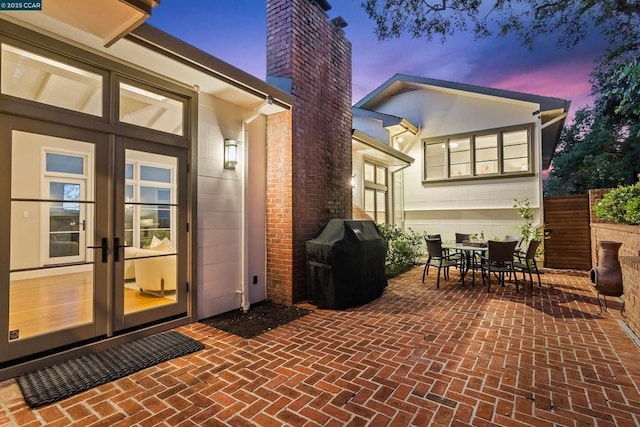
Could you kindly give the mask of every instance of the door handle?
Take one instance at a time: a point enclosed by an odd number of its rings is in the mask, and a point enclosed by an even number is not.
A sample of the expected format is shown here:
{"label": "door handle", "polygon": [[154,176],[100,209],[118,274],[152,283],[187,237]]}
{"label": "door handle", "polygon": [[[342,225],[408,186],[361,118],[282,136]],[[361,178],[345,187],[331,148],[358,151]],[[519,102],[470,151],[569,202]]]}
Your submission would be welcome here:
{"label": "door handle", "polygon": [[101,258],[103,263],[106,263],[108,260],[108,240],[106,237],[102,237],[104,238],[101,238],[101,245],[99,246],[87,246],[87,248],[94,249],[101,249]]}
{"label": "door handle", "polygon": [[120,238],[118,237],[114,237],[114,261],[116,261],[116,262],[120,260],[120,248],[125,248],[130,246],[127,245],[120,245]]}

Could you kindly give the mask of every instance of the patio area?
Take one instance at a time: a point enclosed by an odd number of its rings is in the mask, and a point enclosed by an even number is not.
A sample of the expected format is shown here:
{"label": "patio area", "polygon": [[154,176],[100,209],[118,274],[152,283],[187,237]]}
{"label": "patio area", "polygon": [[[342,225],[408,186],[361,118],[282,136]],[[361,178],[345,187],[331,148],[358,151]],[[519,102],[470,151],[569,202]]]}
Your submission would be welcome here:
{"label": "patio area", "polygon": [[467,426],[640,426],[640,349],[621,325],[620,301],[609,299],[609,311],[601,315],[586,271],[548,271],[542,275],[542,288],[523,286],[517,295],[512,283],[501,289],[493,281],[491,294],[477,280],[476,287],[456,285],[456,272],[436,290],[434,270],[422,285],[422,266],[391,280],[382,297],[370,304],[342,311],[319,310],[249,341],[196,322],[178,330],[205,343],[205,350],[161,364],[62,401],[34,410],[28,408],[14,379],[0,383],[0,425],[41,426],[96,425],[113,426],[198,425],[267,426],[388,426]]}

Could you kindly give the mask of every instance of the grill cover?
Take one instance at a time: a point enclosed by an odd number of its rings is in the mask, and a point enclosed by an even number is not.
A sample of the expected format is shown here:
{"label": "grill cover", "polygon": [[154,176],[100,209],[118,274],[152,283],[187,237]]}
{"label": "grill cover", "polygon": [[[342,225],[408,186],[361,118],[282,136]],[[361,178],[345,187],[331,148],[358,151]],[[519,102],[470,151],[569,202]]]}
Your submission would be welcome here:
{"label": "grill cover", "polygon": [[306,243],[306,250],[308,269],[308,283],[311,302],[320,308],[342,309],[366,303],[380,297],[387,284],[385,273],[385,263],[387,244],[374,221],[360,220],[332,219],[318,236]]}

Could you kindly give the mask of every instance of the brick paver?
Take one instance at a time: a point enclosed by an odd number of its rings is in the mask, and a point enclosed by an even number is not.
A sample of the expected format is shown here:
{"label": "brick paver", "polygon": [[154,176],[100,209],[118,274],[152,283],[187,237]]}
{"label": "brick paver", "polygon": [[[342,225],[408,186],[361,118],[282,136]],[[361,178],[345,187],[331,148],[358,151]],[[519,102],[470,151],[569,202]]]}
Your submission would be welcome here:
{"label": "brick paver", "polygon": [[610,300],[609,311],[599,316],[596,298],[586,272],[550,271],[543,275],[543,288],[523,288],[517,295],[512,284],[488,292],[479,285],[462,287],[454,282],[455,273],[436,290],[432,274],[422,285],[420,267],[392,280],[381,298],[367,305],[342,311],[316,309],[313,313],[249,341],[196,322],[178,330],[205,343],[205,350],[161,364],[62,401],[34,410],[28,409],[14,379],[0,383],[0,425],[40,426],[44,425],[237,426],[437,426],[640,426],[640,350],[620,325],[619,302]]}

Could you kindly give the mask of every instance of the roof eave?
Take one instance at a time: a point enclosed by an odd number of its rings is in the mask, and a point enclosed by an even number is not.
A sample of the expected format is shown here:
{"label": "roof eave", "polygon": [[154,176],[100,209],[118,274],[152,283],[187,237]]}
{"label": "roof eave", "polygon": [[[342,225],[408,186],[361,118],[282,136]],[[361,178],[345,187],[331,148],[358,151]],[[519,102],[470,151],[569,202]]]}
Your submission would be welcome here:
{"label": "roof eave", "polygon": [[293,96],[244,71],[237,68],[149,24],[144,23],[125,37],[128,40],[159,52],[175,60],[206,72],[214,77],[243,90],[273,101],[273,103],[289,110],[293,104]]}

